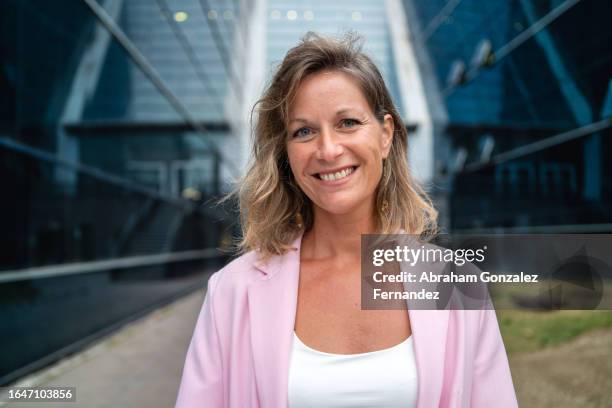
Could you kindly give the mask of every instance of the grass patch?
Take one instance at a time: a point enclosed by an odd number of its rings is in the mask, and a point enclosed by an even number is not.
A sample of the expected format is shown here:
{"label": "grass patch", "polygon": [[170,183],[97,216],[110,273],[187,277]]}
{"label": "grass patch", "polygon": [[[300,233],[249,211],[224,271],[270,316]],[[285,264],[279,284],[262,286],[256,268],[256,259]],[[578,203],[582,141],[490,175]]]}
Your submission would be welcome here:
{"label": "grass patch", "polygon": [[608,310],[603,311],[583,310],[551,311],[544,311],[498,310],[497,314],[501,332],[507,352],[510,354],[537,350],[567,342],[588,331],[599,328],[612,327],[612,311]]}

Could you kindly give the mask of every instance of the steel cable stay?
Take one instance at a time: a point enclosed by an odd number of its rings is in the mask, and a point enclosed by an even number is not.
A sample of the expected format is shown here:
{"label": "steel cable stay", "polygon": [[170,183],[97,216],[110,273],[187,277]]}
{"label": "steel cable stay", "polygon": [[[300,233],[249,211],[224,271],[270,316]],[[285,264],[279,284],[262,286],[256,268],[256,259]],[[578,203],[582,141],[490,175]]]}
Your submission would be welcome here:
{"label": "steel cable stay", "polygon": [[[232,18],[226,18],[224,13],[224,20],[229,30],[233,30],[233,36],[229,37],[233,44],[239,45],[239,52],[243,54],[246,52],[245,47],[246,49],[247,39],[248,21],[245,21],[243,25],[240,20],[244,17],[248,17],[248,4],[245,4],[242,9],[239,0],[228,0],[227,7],[230,7],[232,12]],[[243,17],[243,13],[247,15]]]}
{"label": "steel cable stay", "polygon": [[420,35],[421,38],[424,43],[433,35],[442,24],[446,18],[450,16],[463,0],[449,0],[436,15],[429,22],[425,28]]}
{"label": "steel cable stay", "polygon": [[[108,31],[145,75],[168,101],[182,118],[196,131],[205,136],[208,132],[206,125],[198,122],[196,120],[189,110],[172,91],[160,76],[151,64],[123,31],[99,4],[96,0],[82,0],[91,10],[99,21]],[[231,160],[225,158],[216,145],[206,138],[203,138],[203,142],[208,146],[209,150],[221,164],[227,167],[233,177],[238,178],[241,172]]]}
{"label": "steel cable stay", "polygon": [[242,96],[241,83],[236,83],[239,79],[239,75],[237,75],[235,68],[226,44],[225,43],[216,18],[208,18],[208,14],[207,10],[211,10],[208,0],[199,0],[198,2],[201,8],[204,18],[207,18],[209,22],[208,26],[209,28],[219,55],[222,60],[229,81],[238,101],[242,101]]}
{"label": "steel cable stay", "polygon": [[0,136],[0,146],[18,153],[26,155],[40,161],[70,169],[78,172],[101,182],[108,184],[164,202],[188,210],[195,208],[193,203],[187,201],[162,194],[151,188],[137,183],[130,179],[125,178],[98,168],[78,162],[67,160],[47,151],[24,144],[7,137]]}
{"label": "steel cable stay", "polygon": [[[530,92],[531,100],[535,100],[539,98],[548,97],[558,89],[558,83],[554,82],[546,86],[538,87],[536,92]],[[586,76],[594,69],[598,68],[602,64],[612,59],[612,56],[604,56],[599,60],[595,60],[589,63],[587,66],[577,70],[574,72],[579,76]],[[524,103],[522,99],[517,99],[504,104],[504,109],[509,112],[512,112],[515,108],[524,106]],[[510,59],[506,59],[504,63],[511,60],[513,58],[511,55]],[[529,91],[533,91],[535,89],[530,87]]]}
{"label": "steel cable stay", "polygon": [[[494,65],[507,56],[539,32],[545,28],[570,9],[582,0],[565,0],[563,3],[556,7],[540,19],[512,39],[508,42],[492,52],[492,55],[494,59],[490,66]],[[464,85],[474,80],[482,71],[481,67],[476,66],[469,69],[465,74],[465,79],[459,84]],[[444,89],[442,93],[445,98],[451,95],[460,85],[451,85]]]}
{"label": "steel cable stay", "polygon": [[[222,100],[222,98],[217,92],[212,85],[212,81],[206,73],[204,69],[203,65],[197,56],[192,46],[183,30],[174,19],[171,11],[169,8],[166,0],[155,0],[162,14],[170,26],[175,37],[180,44],[190,63],[194,69],[196,75],[206,90],[212,97],[218,101]],[[218,112],[223,119],[224,113],[222,109],[218,109]],[[218,108],[222,106],[221,104],[217,104],[213,104]]]}
{"label": "steel cable stay", "polygon": [[[427,46],[428,49],[433,50],[432,53],[433,58],[436,59],[439,48],[444,52],[450,50],[454,50],[459,47],[462,47],[464,50],[469,48],[461,41],[466,38],[473,37],[475,33],[482,32],[482,28],[478,25],[474,25],[470,27],[462,27],[461,32],[461,37],[453,38],[453,43],[444,43],[441,47],[437,47],[435,43]],[[483,21],[490,21],[492,16],[499,15],[501,11],[506,5],[501,1],[497,6],[497,7],[490,11],[484,16]],[[472,51],[471,49],[468,51]]]}
{"label": "steel cable stay", "polygon": [[241,9],[241,6],[239,0],[232,0],[233,7],[236,11],[234,21],[233,19],[235,28],[239,34],[240,38],[240,43],[243,49],[244,49],[247,43],[247,26],[239,23],[241,18],[243,18],[242,14],[244,13],[248,15],[249,11],[248,4],[245,4],[244,9]]}
{"label": "steel cable stay", "polygon": [[612,118],[608,118],[564,132],[535,142],[526,144],[495,155],[489,161],[483,162],[468,163],[460,173],[469,173],[478,171],[486,167],[494,166],[519,158],[571,141],[575,140],[612,127]]}

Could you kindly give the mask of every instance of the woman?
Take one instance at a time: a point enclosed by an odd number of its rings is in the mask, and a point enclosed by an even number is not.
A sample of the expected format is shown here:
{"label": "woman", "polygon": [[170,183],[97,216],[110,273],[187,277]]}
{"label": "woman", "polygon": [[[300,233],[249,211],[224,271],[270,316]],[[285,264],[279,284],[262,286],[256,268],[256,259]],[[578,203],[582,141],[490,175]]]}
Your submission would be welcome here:
{"label": "woman", "polygon": [[210,278],[204,304],[189,348],[176,407],[360,407],[364,406],[409,407],[517,407],[507,359],[493,311],[360,310],[360,234],[406,232],[425,236],[435,230],[436,212],[410,175],[406,161],[407,133],[377,67],[360,50],[356,37],[339,41],[309,33],[298,46],[289,51],[258,104],[253,163],[240,185],[239,194],[243,226],[242,255]]}

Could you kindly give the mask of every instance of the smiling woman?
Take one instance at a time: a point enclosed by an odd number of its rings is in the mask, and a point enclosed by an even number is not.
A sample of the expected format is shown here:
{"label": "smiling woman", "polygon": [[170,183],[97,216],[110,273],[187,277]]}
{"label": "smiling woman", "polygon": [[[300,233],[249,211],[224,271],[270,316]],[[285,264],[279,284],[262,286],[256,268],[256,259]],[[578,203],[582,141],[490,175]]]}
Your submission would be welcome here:
{"label": "smiling woman", "polygon": [[[254,109],[257,116],[252,164],[241,183],[239,193],[244,235],[240,245],[244,253],[257,248],[263,258],[284,253],[297,234],[311,229],[317,208],[323,208],[314,199],[337,196],[339,204],[351,206],[350,194],[354,199],[367,190],[360,200],[363,205],[358,213],[351,212],[351,218],[367,213],[372,224],[368,229],[382,233],[395,233],[401,230],[412,234],[430,236],[436,231],[437,213],[427,196],[411,176],[407,161],[407,130],[393,103],[379,70],[368,56],[361,52],[361,38],[348,34],[342,42],[309,32],[300,45],[289,51]],[[348,191],[349,183],[338,193],[324,189],[315,196],[309,194],[314,187],[333,186],[345,168],[352,169],[357,190]],[[335,215],[345,211],[348,207],[333,209]]]}
{"label": "smiling woman", "polygon": [[517,407],[516,400],[504,348],[493,310],[361,310],[361,234],[404,232],[426,237],[436,231],[436,212],[426,194],[414,181],[407,166],[407,132],[376,65],[361,51],[359,38],[352,36],[338,40],[310,33],[294,48],[289,51],[254,110],[257,120],[254,137],[252,162],[237,190],[240,205],[243,236],[239,246],[243,254],[210,278],[207,293],[188,352],[176,407],[402,407]]}

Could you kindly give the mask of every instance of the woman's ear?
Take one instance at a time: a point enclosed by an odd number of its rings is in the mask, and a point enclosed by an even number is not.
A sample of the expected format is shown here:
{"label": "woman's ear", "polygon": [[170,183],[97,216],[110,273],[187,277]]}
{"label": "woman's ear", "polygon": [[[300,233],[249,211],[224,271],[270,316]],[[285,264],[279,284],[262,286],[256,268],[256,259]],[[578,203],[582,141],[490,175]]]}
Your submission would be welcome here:
{"label": "woman's ear", "polygon": [[394,122],[392,114],[386,114],[383,119],[382,130],[383,130],[382,135],[382,150],[383,158],[387,158],[389,154],[392,145],[394,133]]}

